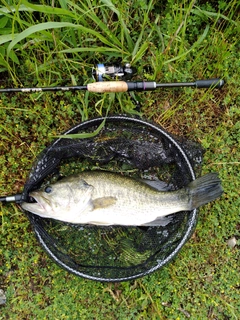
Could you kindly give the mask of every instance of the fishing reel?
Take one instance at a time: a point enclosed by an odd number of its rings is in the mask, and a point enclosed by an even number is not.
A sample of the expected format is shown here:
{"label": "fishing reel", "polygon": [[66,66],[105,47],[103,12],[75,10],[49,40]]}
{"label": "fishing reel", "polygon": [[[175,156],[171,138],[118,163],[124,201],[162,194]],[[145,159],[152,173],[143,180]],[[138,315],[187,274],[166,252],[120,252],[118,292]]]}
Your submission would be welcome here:
{"label": "fishing reel", "polygon": [[96,65],[96,66],[92,68],[92,75],[95,81],[99,82],[107,80],[131,80],[134,75],[135,75],[137,71],[136,68],[132,67],[130,63],[126,63],[123,65],[119,63],[113,63],[112,65],[108,65],[101,63]]}
{"label": "fishing reel", "polygon": [[[132,79],[137,72],[137,70],[134,66],[133,68],[130,63],[121,64],[116,62],[111,65],[109,65],[101,63],[92,68],[92,76],[95,81],[98,82],[113,80],[128,81]],[[136,107],[137,110],[141,109],[140,108],[140,102],[136,98],[133,92],[129,92],[129,94]]]}

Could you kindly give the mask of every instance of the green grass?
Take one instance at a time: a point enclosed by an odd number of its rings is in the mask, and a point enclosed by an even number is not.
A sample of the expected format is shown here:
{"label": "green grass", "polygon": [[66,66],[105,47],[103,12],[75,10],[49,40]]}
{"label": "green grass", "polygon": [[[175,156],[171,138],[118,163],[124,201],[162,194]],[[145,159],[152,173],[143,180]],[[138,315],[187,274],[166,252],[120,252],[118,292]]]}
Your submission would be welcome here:
{"label": "green grass", "polygon": [[[206,150],[202,172],[219,171],[225,193],[220,199],[201,208],[197,227],[195,233],[172,263],[149,276],[125,283],[111,284],[88,281],[67,273],[50,260],[36,240],[28,220],[15,204],[0,205],[0,288],[6,292],[7,303],[0,307],[0,319],[207,319],[238,319],[240,314],[239,291],[239,248],[240,244],[239,199],[239,142],[240,138],[239,105],[239,89],[240,57],[238,1],[167,1],[94,1],[87,0],[81,1],[55,1],[55,8],[51,7],[52,1],[41,0],[38,5],[24,1],[2,1],[0,9],[0,57],[1,87],[87,83],[91,81],[91,67],[97,62],[110,62],[117,59],[131,63],[139,69],[137,79],[155,80],[159,82],[181,81],[193,81],[197,79],[220,77],[226,79],[226,84],[222,90],[168,89],[136,94],[142,104],[141,115],[160,124],[170,132],[188,137],[201,143]],[[9,94],[0,94],[0,155],[1,173],[0,196],[21,192],[34,159],[55,136],[83,120],[108,113],[136,113],[135,105],[127,94],[59,93]],[[234,235],[238,245],[232,249],[226,243]]]}

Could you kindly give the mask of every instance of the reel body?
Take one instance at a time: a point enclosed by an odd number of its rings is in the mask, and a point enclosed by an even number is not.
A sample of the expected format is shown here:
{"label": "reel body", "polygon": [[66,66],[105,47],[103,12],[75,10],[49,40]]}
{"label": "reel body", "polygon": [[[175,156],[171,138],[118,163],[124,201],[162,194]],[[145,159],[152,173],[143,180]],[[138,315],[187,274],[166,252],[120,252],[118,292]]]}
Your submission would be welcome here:
{"label": "reel body", "polygon": [[124,64],[116,63],[111,65],[107,65],[102,63],[103,64],[97,64],[92,70],[92,75],[96,82],[97,81],[102,81],[111,79],[112,80],[118,79],[119,80],[130,80],[136,73],[136,68],[132,67],[129,63]]}

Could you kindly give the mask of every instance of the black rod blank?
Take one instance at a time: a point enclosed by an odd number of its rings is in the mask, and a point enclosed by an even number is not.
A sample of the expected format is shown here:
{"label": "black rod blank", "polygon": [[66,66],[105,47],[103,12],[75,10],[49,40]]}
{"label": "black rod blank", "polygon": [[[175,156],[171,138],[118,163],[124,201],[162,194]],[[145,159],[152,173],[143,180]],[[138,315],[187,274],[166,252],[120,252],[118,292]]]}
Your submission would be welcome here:
{"label": "black rod blank", "polygon": [[52,91],[70,91],[83,90],[87,90],[87,86],[56,86],[54,87],[39,87],[15,88],[4,88],[0,89],[0,93],[14,93],[18,92],[27,93],[41,92]]}
{"label": "black rod blank", "polygon": [[217,78],[213,78],[215,79],[200,80],[194,81],[196,82],[192,82],[180,83],[182,82],[174,83],[162,83],[155,85],[158,87],[156,88],[163,87],[186,87],[205,88],[214,88],[221,89],[224,84],[224,80]]}

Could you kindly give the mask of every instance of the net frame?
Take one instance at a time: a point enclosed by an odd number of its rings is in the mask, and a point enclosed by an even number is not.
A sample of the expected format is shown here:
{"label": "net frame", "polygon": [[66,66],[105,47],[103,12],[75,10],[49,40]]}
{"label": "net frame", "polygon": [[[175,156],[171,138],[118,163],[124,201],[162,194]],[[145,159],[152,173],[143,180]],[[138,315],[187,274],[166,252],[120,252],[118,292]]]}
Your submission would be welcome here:
{"label": "net frame", "polygon": [[[47,253],[56,263],[69,272],[81,277],[92,280],[104,282],[118,282],[131,280],[150,274],[168,264],[178,253],[191,236],[195,229],[197,222],[197,208],[188,213],[187,228],[184,234],[176,247],[165,259],[157,261],[155,266],[141,272],[133,273],[128,275],[116,277],[117,276],[112,277],[101,275],[96,276],[89,273],[79,271],[73,266],[68,265],[64,258],[55,254],[49,244],[45,240],[45,231],[41,224],[41,218],[30,213],[27,213],[36,235],[37,239]],[[127,123],[140,125],[150,130],[152,130],[169,141],[178,151],[181,155],[189,171],[189,175],[191,176],[191,180],[195,180],[195,172],[192,164],[186,152],[178,141],[170,134],[160,126],[145,120],[139,118],[122,115],[113,116],[94,118],[81,123],[68,130],[64,133],[65,135],[77,133],[86,128],[99,126],[104,120],[108,123]],[[60,138],[55,141],[46,149],[50,150],[57,146],[64,138]],[[24,192],[26,197],[29,190],[27,184]]]}

